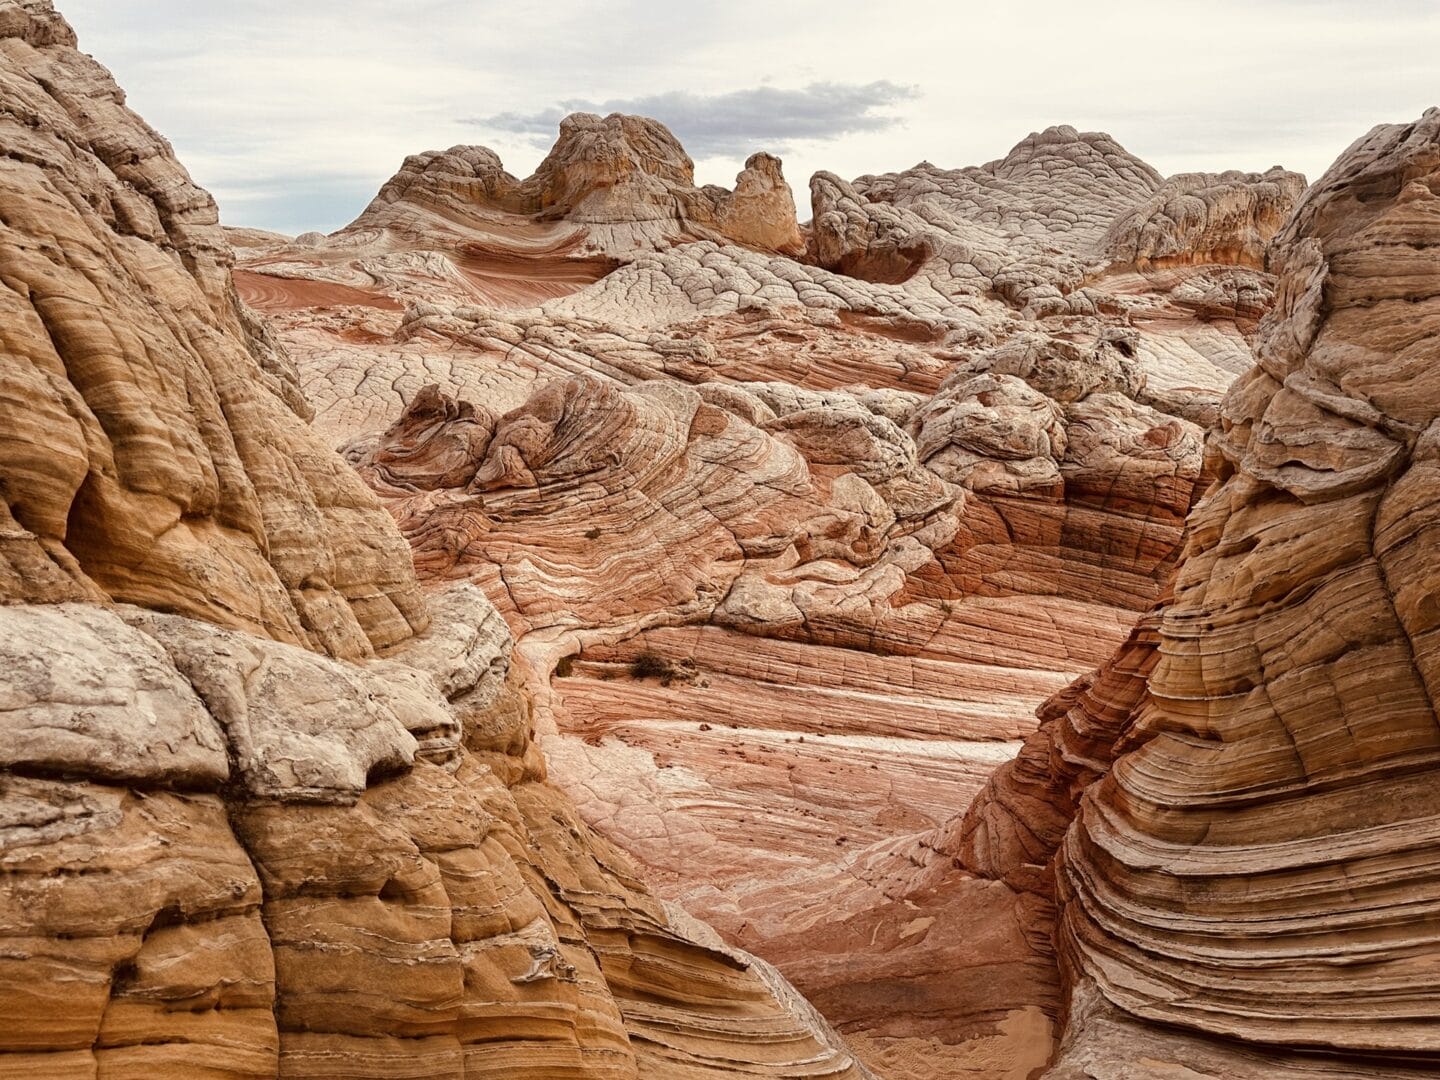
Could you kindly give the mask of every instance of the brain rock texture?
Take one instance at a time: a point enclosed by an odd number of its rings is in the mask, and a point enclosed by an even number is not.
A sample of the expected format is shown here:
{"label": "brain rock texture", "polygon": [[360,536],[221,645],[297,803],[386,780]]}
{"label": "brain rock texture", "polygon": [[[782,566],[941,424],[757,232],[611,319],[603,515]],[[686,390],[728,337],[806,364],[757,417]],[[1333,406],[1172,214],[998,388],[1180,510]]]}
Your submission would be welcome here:
{"label": "brain rock texture", "polygon": [[623,854],[593,832],[553,784],[531,736],[533,705],[506,623],[472,585],[423,594],[402,535],[353,470],[312,432],[296,369],[278,342],[238,300],[216,209],[43,0],[0,1],[0,291],[4,360],[0,376],[0,820],[0,1073],[29,1077],[861,1077],[869,1075],[777,972],[647,891]]}
{"label": "brain rock texture", "polygon": [[218,213],[45,0],[0,3],[0,1034],[0,1075],[47,1077],[848,1078],[1034,1080],[1419,1077],[1440,1075],[1435,867],[1440,489],[1440,113],[1366,134],[1314,186],[1287,170],[1162,176],[1108,135],[1052,126],[986,165],[810,180],[805,224],[778,157],[756,152],[730,188],[696,185],[693,163],[665,125],[640,116],[568,116],[535,174],[517,179],[487,147],[411,155],[352,224],[326,237],[220,228]]}

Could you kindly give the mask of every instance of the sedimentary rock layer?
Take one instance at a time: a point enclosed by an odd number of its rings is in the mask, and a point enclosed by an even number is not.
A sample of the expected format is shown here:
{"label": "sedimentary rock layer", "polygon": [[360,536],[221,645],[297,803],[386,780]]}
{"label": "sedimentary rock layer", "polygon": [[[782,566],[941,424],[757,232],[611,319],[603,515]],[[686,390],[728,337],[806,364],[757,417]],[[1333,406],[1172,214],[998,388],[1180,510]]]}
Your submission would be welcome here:
{"label": "sedimentary rock layer", "polygon": [[[1256,1044],[1351,1055],[1350,1073],[1288,1062],[1286,1075],[1389,1075],[1405,1061],[1432,1070],[1440,1056],[1435,1024],[1437,930],[1433,845],[1440,639],[1435,612],[1437,431],[1440,389],[1433,362],[1440,297],[1440,113],[1432,109],[1414,124],[1381,126],[1358,141],[1308,193],[1270,250],[1281,299],[1260,330],[1256,366],[1231,389],[1213,445],[1222,480],[1195,512],[1174,599],[1163,611],[1146,697],[1122,735],[1127,752],[1085,795],[1060,859],[1061,947],[1081,1009],[1117,1008],[1131,1017]],[[1057,1075],[1076,1076],[1119,1051],[1104,1025],[1074,1034]],[[1273,1075],[1250,1064],[1267,1052],[1251,1049],[1231,1060],[1212,1050],[1195,1075]]]}
{"label": "sedimentary rock layer", "polygon": [[[483,151],[415,158],[354,229],[251,251],[246,264],[278,284],[269,310],[327,433],[396,516],[426,580],[480,584],[509,623],[533,669],[540,745],[586,820],[635,857],[658,888],[797,978],[877,1062],[919,1077],[1046,1059],[1062,1002],[1049,934],[1054,911],[1033,867],[1015,878],[955,865],[976,841],[959,815],[1036,725],[1035,707],[1110,656],[1171,575],[1189,508],[1209,481],[1201,441],[1232,378],[1253,364],[1249,343],[1274,291],[1259,254],[1304,185],[1284,171],[1163,179],[1107,136],[1058,127],[1032,137],[989,166],[812,182],[812,243],[802,259],[752,241],[652,239],[653,206],[639,189],[606,197],[608,267],[541,236],[471,265],[541,284],[595,271],[591,285],[475,303],[448,272],[465,240],[495,231],[498,213],[544,215]],[[610,142],[565,128],[552,156],[578,177],[608,168]],[[357,261],[364,245],[399,238],[424,261]],[[998,997],[974,991],[975,969],[1006,971]],[[1033,825],[1053,845],[1072,810]],[[650,131],[618,118],[606,130]],[[324,296],[319,285],[365,290]]]}
{"label": "sedimentary rock layer", "polygon": [[1,46],[7,78],[3,86],[0,253],[0,474],[4,476],[0,576],[6,595],[36,601],[109,598],[170,610],[347,657],[363,657],[424,627],[423,608],[402,547],[363,487],[310,433],[294,367],[236,303],[230,279],[231,256],[211,198],[192,184],[161,138],[128,111],[105,70],[75,49],[69,29],[45,4],[9,4]]}
{"label": "sedimentary rock layer", "polygon": [[623,854],[593,831],[554,784],[532,739],[532,696],[506,624],[480,590],[465,584],[423,596],[395,525],[353,471],[309,430],[295,371],[279,343],[237,299],[213,203],[188,177],[45,0],[0,0],[0,348],[0,909],[0,1074],[31,1077],[562,1078],[865,1077],[870,1075],[778,973],[647,891]]}

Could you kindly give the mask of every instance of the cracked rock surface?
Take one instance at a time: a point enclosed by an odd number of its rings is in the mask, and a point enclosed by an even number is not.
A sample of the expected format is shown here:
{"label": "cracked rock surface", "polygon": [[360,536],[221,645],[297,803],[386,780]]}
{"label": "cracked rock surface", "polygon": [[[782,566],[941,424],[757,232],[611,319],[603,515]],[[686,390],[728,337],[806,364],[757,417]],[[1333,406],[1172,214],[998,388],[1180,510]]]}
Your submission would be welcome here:
{"label": "cracked rock surface", "polygon": [[[588,823],[633,857],[655,889],[785,971],[881,1072],[901,1077],[1026,1076],[1049,1061],[1067,1001],[1053,946],[1054,896],[1032,872],[1003,872],[964,811],[1037,728],[1036,709],[1120,649],[1176,571],[1187,514],[1215,475],[1203,445],[1232,381],[1252,369],[1257,328],[1277,295],[1264,252],[1304,191],[1304,179],[1285,170],[1163,178],[1106,135],[1051,127],[986,165],[810,182],[812,221],[782,243],[790,202],[774,159],[754,158],[736,188],[766,227],[720,229],[685,189],[684,153],[653,121],[579,116],[563,124],[555,148],[533,178],[517,182],[487,149],[462,148],[412,157],[356,224],[329,237],[241,237],[249,289],[295,362],[319,432],[335,444],[397,519],[424,582],[480,587],[518,640],[548,765]],[[1069,822],[1037,796],[1038,852]]]}
{"label": "cracked rock surface", "polygon": [[[481,590],[467,584],[422,593],[402,534],[355,472],[311,430],[297,372],[278,337],[238,300],[214,203],[198,189],[46,0],[0,0],[0,643],[0,1074],[19,1077],[320,1078],[863,1078],[871,1075],[782,976],[647,890],[626,855],[594,831],[552,781],[533,737],[533,695],[509,628]],[[538,952],[561,977],[526,979]]]}

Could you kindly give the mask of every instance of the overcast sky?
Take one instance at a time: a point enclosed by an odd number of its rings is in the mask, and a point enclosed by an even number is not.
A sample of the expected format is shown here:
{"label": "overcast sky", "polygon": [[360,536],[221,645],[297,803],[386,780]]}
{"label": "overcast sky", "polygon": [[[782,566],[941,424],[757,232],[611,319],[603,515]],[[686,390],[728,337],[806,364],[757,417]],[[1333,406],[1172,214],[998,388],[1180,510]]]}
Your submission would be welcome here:
{"label": "overcast sky", "polygon": [[1440,99],[1440,0],[1090,0],[958,0],[883,4],[858,0],[243,0],[57,0],[88,50],[113,71],[135,109],[168,137],[197,181],[217,195],[225,223],[297,231],[335,229],[351,220],[408,153],[466,143],[488,145],[522,178],[548,150],[558,118],[570,110],[642,112],[668,123],[696,160],[698,181],[731,184],[745,157],[759,148],[779,153],[806,218],[808,177],[822,168],[847,176],[906,168],[922,160],[955,168],[996,159],[1031,131],[1059,123],[1108,132],[1163,173],[1286,165],[1315,179],[1346,146],[1376,122],[1408,121]]}

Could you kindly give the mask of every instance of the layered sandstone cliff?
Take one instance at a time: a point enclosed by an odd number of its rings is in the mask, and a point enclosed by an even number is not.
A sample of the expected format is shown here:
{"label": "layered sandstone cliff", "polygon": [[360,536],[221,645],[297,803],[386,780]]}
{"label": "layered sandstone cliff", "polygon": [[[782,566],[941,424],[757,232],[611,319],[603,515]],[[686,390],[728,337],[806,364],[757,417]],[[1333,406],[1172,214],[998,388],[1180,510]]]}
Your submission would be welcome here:
{"label": "layered sandstone cliff", "polygon": [[[1194,514],[1174,600],[1163,611],[1146,701],[1123,731],[1125,754],[1086,794],[1059,858],[1060,942],[1077,1011],[1117,1009],[1127,1018],[1250,1043],[1248,1050],[1167,1048],[1174,1057],[1196,1053],[1198,1076],[1266,1075],[1255,1059],[1280,1054],[1290,1075],[1333,1075],[1336,1067],[1293,1059],[1296,1050],[1349,1057],[1351,1070],[1370,1076],[1440,1068],[1432,975],[1438,949],[1433,854],[1440,644],[1435,598],[1440,576],[1436,480],[1440,403],[1434,315],[1440,308],[1440,113],[1433,109],[1414,124],[1381,126],[1354,144],[1309,192],[1271,248],[1271,263],[1281,276],[1280,300],[1261,329],[1256,366],[1231,389],[1213,445],[1222,481]],[[1104,1030],[1077,1030],[1065,1050],[1057,1076],[1081,1076],[1118,1051]]]}
{"label": "layered sandstone cliff", "polygon": [[776,159],[756,154],[731,191],[695,187],[689,158],[663,125],[637,117],[570,117],[536,175],[520,182],[484,147],[411,157],[354,225],[330,237],[234,233],[246,266],[234,276],[214,209],[42,0],[0,0],[5,351],[0,380],[0,814],[0,1018],[0,1070],[28,1076],[862,1077],[867,1072],[763,956],[788,976],[884,1077],[1392,1077],[1436,1075],[1431,794],[1436,721],[1434,296],[1440,224],[1440,117],[1375,129],[1312,188],[1287,171],[1162,177],[1106,135],[1051,127],[985,166],[811,181],[812,223],[802,230]]}
{"label": "layered sandstone cliff", "polygon": [[1402,1077],[1440,1073],[1429,972],[1436,951],[1429,883],[1435,728],[1434,645],[1433,441],[1440,391],[1431,373],[1435,334],[1424,312],[1436,304],[1440,267],[1430,253],[1440,232],[1440,114],[1433,109],[1412,125],[1381,125],[1355,144],[1307,194],[1269,249],[1281,299],[1260,329],[1256,366],[1232,387],[1211,444],[1220,481],[1196,510],[1173,592],[1107,666],[1052,704],[1047,721],[1014,762],[998,772],[958,829],[956,850],[966,868],[1059,904],[1053,930],[1067,984],[1067,1032],[1049,1077]]}
{"label": "layered sandstone cliff", "polygon": [[[715,237],[616,242],[601,269],[579,248],[505,255],[505,273],[571,286],[466,294],[449,271],[464,236],[494,233],[497,213],[545,216],[483,150],[462,152],[476,183],[444,153],[413,158],[356,226],[329,239],[254,250],[246,262],[271,283],[266,312],[295,359],[317,420],[400,522],[425,581],[477,583],[507,620],[532,668],[541,746],[586,819],[638,860],[647,879],[739,943],[774,959],[877,1061],[902,1076],[1025,1075],[1048,1060],[1063,1001],[1047,927],[1050,901],[1026,885],[955,868],[964,842],[959,814],[1036,726],[1035,707],[1113,653],[1174,571],[1184,518],[1210,478],[1201,447],[1230,381],[1253,364],[1250,341],[1275,292],[1261,254],[1304,186],[1284,171],[1163,179],[1107,136],[1059,127],[1034,136],[986,167],[812,181],[811,245],[802,259]],[[611,142],[573,136],[595,123],[585,116],[564,128],[549,160],[571,162],[563,206],[605,205],[612,240],[652,220],[649,202],[617,185]],[[353,257],[373,226],[439,256],[413,272]],[[364,295],[310,293],[322,280]],[[577,288],[582,266],[603,277]],[[794,218],[768,207],[775,229]],[[652,130],[616,117],[615,130]]]}
{"label": "layered sandstone cliff", "polygon": [[0,978],[0,1073],[29,1077],[659,1077],[869,1075],[777,973],[647,891],[623,854],[593,832],[547,775],[532,735],[532,697],[508,628],[481,592],[468,585],[422,595],[403,538],[355,473],[311,432],[296,371],[278,342],[237,299],[216,210],[44,0],[0,0],[0,342]]}

